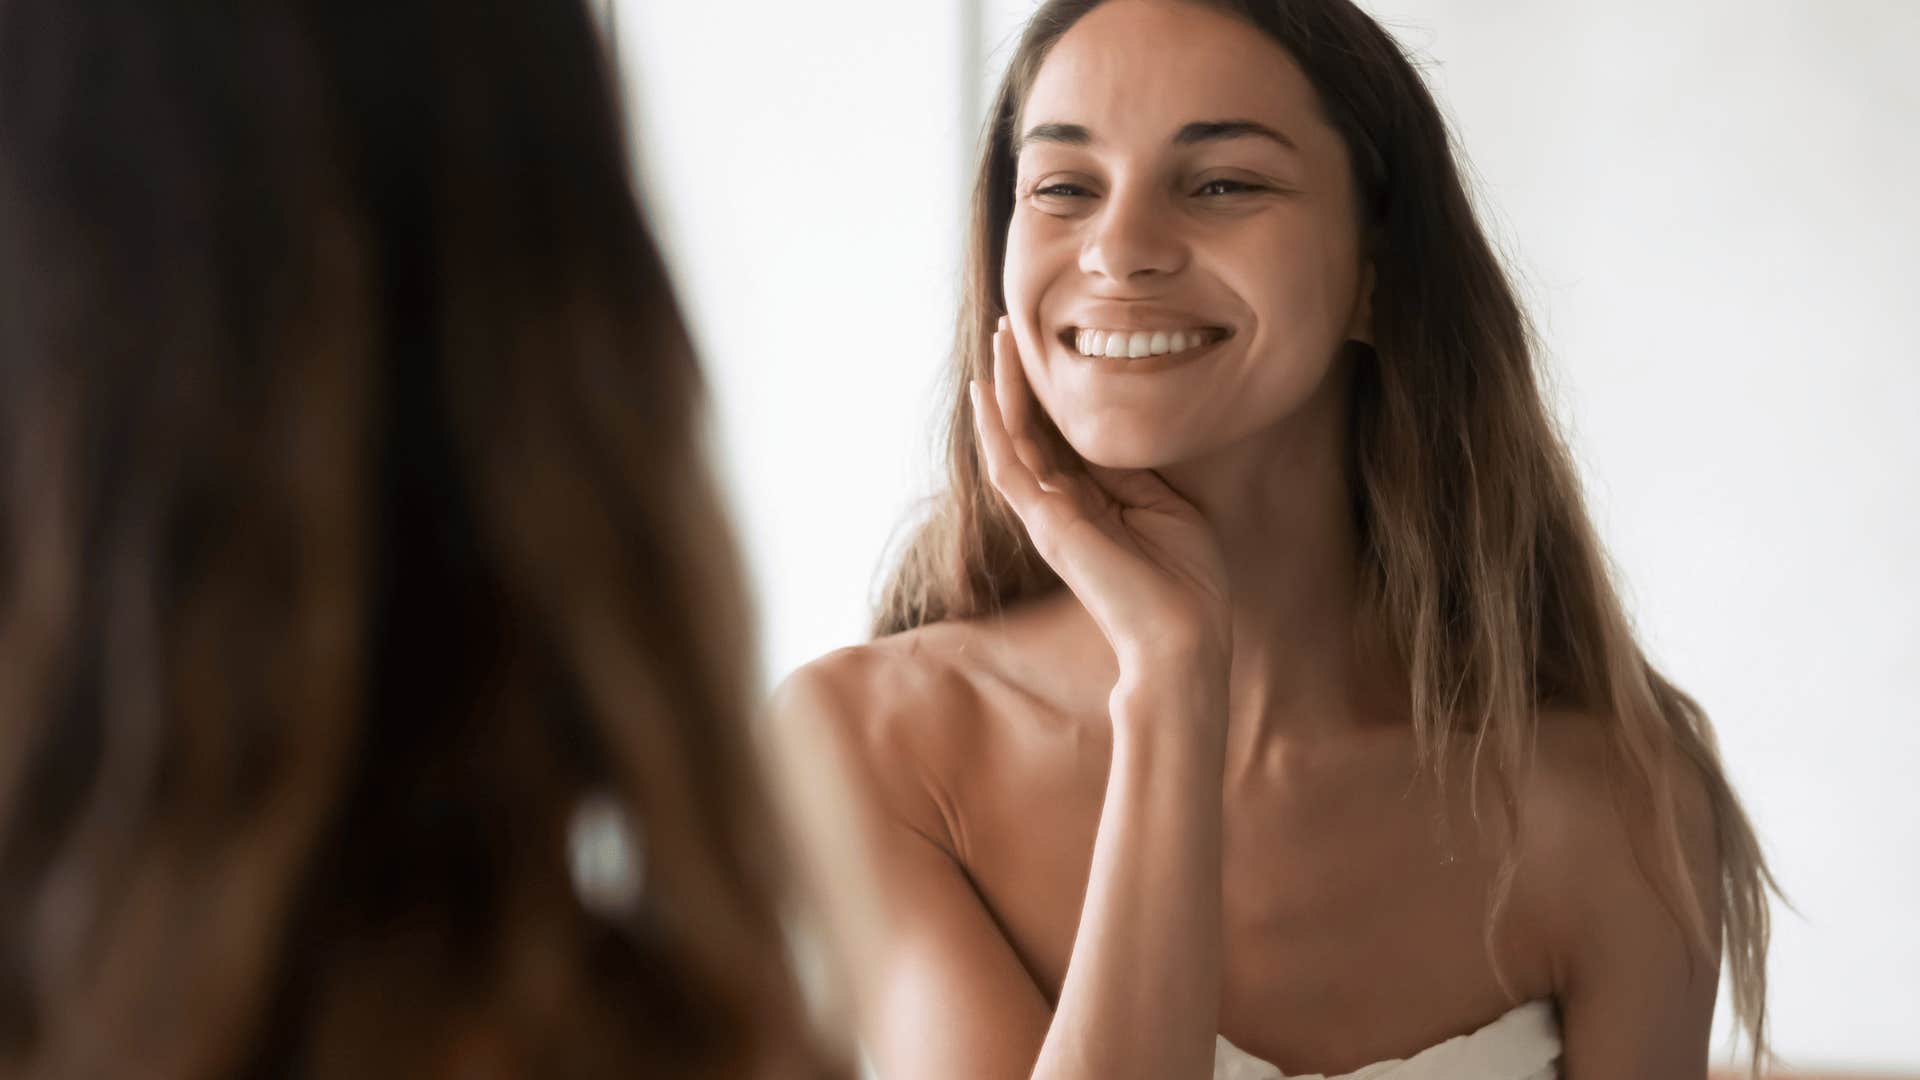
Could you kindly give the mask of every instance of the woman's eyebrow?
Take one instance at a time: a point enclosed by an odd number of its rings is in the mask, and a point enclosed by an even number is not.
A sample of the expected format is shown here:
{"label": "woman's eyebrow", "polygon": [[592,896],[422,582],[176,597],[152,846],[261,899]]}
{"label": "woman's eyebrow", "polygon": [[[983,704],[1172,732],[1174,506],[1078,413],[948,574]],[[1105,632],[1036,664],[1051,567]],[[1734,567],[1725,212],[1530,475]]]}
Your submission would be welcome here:
{"label": "woman's eyebrow", "polygon": [[1046,142],[1076,146],[1089,146],[1094,141],[1090,130],[1083,125],[1066,123],[1049,122],[1036,125],[1028,130],[1016,146],[1016,151],[1033,142]]}
{"label": "woman's eyebrow", "polygon": [[1299,153],[1298,145],[1283,133],[1258,121],[1238,119],[1189,123],[1181,128],[1172,141],[1177,145],[1189,145],[1251,137],[1267,139],[1292,152]]}
{"label": "woman's eyebrow", "polygon": [[[1261,122],[1242,119],[1227,119],[1188,123],[1182,127],[1171,140],[1174,145],[1192,145],[1251,137],[1268,139],[1286,150],[1299,153],[1298,145],[1283,133]],[[1031,127],[1020,139],[1015,152],[1031,143],[1042,142],[1074,146],[1090,146],[1096,141],[1090,129],[1083,125],[1070,123],[1046,122]]]}

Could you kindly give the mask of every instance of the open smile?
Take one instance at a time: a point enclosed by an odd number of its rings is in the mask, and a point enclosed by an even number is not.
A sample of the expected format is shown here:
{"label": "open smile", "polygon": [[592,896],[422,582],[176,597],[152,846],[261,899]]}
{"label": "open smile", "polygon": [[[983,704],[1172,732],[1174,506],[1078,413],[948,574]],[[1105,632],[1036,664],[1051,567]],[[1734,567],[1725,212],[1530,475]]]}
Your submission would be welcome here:
{"label": "open smile", "polygon": [[1174,330],[1137,330],[1121,328],[1096,328],[1068,327],[1059,334],[1061,342],[1084,357],[1097,358],[1135,359],[1184,353],[1226,340],[1233,333],[1228,328],[1211,326],[1196,326]]}

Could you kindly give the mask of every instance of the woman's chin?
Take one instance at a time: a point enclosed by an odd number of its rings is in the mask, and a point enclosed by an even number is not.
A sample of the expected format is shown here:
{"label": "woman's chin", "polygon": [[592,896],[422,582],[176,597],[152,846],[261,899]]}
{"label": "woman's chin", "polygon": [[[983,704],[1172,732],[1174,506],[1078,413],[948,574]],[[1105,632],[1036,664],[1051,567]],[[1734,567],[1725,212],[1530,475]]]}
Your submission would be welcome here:
{"label": "woman's chin", "polygon": [[1080,438],[1068,435],[1068,441],[1081,459],[1091,465],[1112,469],[1156,469],[1168,467],[1196,456],[1201,448],[1195,445],[1196,440],[1182,433],[1133,431],[1124,433],[1104,432]]}

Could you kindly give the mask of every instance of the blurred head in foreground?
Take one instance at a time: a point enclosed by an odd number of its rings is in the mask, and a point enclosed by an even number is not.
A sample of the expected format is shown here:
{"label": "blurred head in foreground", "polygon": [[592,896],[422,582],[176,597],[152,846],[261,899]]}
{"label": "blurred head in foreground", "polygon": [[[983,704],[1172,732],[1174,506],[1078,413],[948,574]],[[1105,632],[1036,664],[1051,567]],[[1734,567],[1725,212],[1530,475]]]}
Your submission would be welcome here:
{"label": "blurred head in foreground", "polygon": [[223,5],[124,0],[0,0],[0,1076],[820,1076],[780,939],[781,869],[741,725],[751,703],[742,601],[731,547],[698,446],[700,379],[658,255],[641,223],[603,45],[578,3],[292,0]]}

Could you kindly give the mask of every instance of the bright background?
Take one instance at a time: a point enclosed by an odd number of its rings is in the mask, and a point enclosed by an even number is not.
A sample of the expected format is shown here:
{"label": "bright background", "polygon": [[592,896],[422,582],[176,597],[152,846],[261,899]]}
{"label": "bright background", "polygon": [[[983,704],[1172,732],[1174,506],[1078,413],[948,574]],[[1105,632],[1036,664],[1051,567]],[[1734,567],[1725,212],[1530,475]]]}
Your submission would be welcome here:
{"label": "bright background", "polygon": [[[1365,5],[1415,51],[1457,127],[1486,213],[1539,321],[1556,396],[1639,627],[1655,658],[1716,717],[1729,769],[1801,914],[1776,912],[1773,1013],[1776,1044],[1791,1065],[1920,1066],[1920,570],[1920,306],[1908,294],[1919,273],[1920,1],[1890,0],[1375,0]],[[761,606],[765,677],[770,681],[821,652],[862,639],[883,553],[932,476],[933,389],[954,319],[966,177],[982,107],[1029,0],[772,0],[727,4],[673,0],[612,0],[651,201],[714,385],[719,454]]]}

